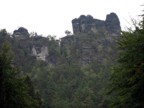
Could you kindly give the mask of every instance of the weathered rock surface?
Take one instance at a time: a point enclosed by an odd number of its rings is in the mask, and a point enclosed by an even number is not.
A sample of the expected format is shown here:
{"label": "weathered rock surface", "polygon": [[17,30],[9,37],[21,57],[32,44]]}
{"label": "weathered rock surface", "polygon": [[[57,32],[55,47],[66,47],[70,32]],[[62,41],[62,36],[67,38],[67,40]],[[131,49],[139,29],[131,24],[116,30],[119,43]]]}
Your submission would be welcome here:
{"label": "weathered rock surface", "polygon": [[106,65],[113,63],[115,58],[116,54],[117,45],[116,40],[118,37],[118,36],[108,34],[110,33],[105,32],[106,33],[89,34],[80,34],[72,36],[68,36],[61,39],[61,50],[62,48],[64,55],[65,53],[65,57],[68,57],[71,61],[73,63],[77,63],[84,66],[87,65],[91,64],[91,63],[95,62],[99,64],[108,64]]}
{"label": "weathered rock surface", "polygon": [[[95,19],[90,15],[86,16],[82,15],[77,19],[72,20],[73,29],[74,31],[74,35],[69,35],[62,38],[61,39],[60,43],[50,38],[43,37],[39,36],[35,36],[29,37],[29,35],[28,30],[22,27],[17,30],[14,31],[13,36],[15,38],[19,40],[19,47],[20,49],[15,52],[19,52],[27,55],[27,54],[33,57],[37,60],[41,60],[49,64],[58,64],[67,62],[72,63],[77,63],[81,65],[86,65],[95,62],[99,64],[111,64],[107,62],[109,62],[113,61],[116,51],[116,39],[120,34],[121,29],[119,20],[116,14],[115,13],[111,13],[106,16],[106,21]],[[24,49],[27,51],[22,51],[20,50]],[[25,40],[23,41],[20,40]]]}
{"label": "weathered rock surface", "polygon": [[97,31],[101,30],[105,30],[109,32],[110,33],[120,34],[121,29],[120,24],[120,22],[118,17],[115,13],[111,13],[106,16],[106,20],[105,21],[97,19],[96,19],[89,15],[88,16],[82,15],[78,18],[76,18],[72,20],[73,32],[74,34],[83,33],[88,33],[90,32],[97,33]]}
{"label": "weathered rock surface", "polygon": [[40,48],[40,52],[38,49],[38,47],[37,49],[34,45],[32,49],[32,53],[35,57],[36,55],[37,60],[48,61],[46,59],[48,55],[48,47],[44,46]]}
{"label": "weathered rock surface", "polygon": [[95,19],[91,16],[90,15],[86,16],[82,15],[77,19],[72,20],[73,29],[74,35],[68,36],[65,37],[61,39],[61,47],[65,52],[65,56],[67,56],[69,58],[74,58],[70,61],[73,62],[75,62],[84,65],[91,64],[89,63],[95,62],[99,64],[111,64],[107,62],[114,62],[114,57],[115,59],[117,45],[116,40],[120,35],[121,30],[120,23],[118,16],[114,13],[111,13],[106,16],[106,20],[105,21],[97,19]]}
{"label": "weathered rock surface", "polygon": [[24,39],[29,38],[29,33],[27,29],[23,27],[21,27],[17,30],[14,30],[13,35],[14,38],[20,39]]}

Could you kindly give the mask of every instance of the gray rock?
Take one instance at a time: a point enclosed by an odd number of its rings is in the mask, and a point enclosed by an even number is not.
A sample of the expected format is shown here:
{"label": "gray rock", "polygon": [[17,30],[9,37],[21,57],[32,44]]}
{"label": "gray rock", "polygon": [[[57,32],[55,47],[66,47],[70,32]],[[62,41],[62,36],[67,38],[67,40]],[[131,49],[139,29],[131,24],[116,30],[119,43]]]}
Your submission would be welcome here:
{"label": "gray rock", "polygon": [[90,15],[84,16],[86,15],[82,15],[78,18],[76,18],[72,20],[73,32],[75,34],[82,33],[86,33],[93,32],[95,33],[100,30],[105,30],[109,32],[110,33],[120,34],[121,29],[120,24],[120,22],[118,17],[115,13],[111,13],[106,16],[106,20],[105,21],[97,19],[95,19]]}
{"label": "gray rock", "polygon": [[120,23],[118,16],[114,13],[111,13],[107,15],[106,18],[106,22],[105,20],[106,27],[109,32],[116,33],[120,33],[121,30]]}
{"label": "gray rock", "polygon": [[21,27],[17,30],[14,30],[13,35],[14,38],[20,39],[24,39],[29,38],[29,33],[27,29],[23,27]]}

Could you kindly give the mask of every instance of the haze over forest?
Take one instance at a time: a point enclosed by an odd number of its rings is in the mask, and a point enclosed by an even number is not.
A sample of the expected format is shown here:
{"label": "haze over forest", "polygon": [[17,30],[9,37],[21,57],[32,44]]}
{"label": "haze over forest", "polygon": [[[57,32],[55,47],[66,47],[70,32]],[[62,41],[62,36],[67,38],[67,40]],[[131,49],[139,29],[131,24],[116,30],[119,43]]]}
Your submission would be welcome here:
{"label": "haze over forest", "polygon": [[[54,0],[6,0],[1,0],[1,4],[0,11],[1,15],[0,16],[1,17],[0,24],[0,29],[6,28],[8,32],[13,33],[14,30],[20,28],[18,27],[23,27],[27,28],[29,32],[36,32],[40,35],[41,34],[44,36],[50,35],[54,36],[54,34],[58,38],[64,37],[65,33],[65,30],[69,30],[69,31],[73,32],[71,24],[71,20],[74,18],[78,17],[81,15],[91,15],[95,18],[103,20],[107,19],[106,18],[106,14],[108,14],[112,12],[116,13],[119,17],[121,24],[121,26],[122,30],[126,30],[126,28],[132,26],[131,18],[135,18],[138,22],[140,18],[141,17],[137,16],[142,14],[141,12],[143,9],[141,5],[143,4],[143,0],[122,0],[118,1],[114,0],[107,0],[109,1],[103,0],[84,0],[86,1],[80,0],[62,0],[60,1]],[[7,7],[9,8],[4,8]]]}
{"label": "haze over forest", "polygon": [[0,108],[144,108],[144,37],[144,20],[143,11],[141,11],[141,20],[136,20],[137,23],[133,22],[133,29],[130,28],[126,31],[122,30],[121,23],[118,13],[112,12],[105,14],[105,19],[98,19],[91,15],[79,15],[72,18],[70,22],[71,22],[73,33],[66,28],[65,33],[61,39],[58,39],[52,35],[45,36],[41,35],[36,32],[29,32],[29,30],[23,26],[18,27],[11,33],[8,32],[6,28],[0,30]]}

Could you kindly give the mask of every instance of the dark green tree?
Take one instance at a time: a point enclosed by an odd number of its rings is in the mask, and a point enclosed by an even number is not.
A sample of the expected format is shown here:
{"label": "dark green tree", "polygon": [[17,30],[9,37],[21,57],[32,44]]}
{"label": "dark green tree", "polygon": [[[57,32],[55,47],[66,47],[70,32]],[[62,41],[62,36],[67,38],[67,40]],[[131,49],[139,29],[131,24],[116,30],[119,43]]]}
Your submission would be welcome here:
{"label": "dark green tree", "polygon": [[112,91],[110,91],[112,95],[110,101],[111,99],[111,103],[110,108],[144,108],[144,66],[144,19],[140,22],[140,26],[135,29],[134,31],[124,32],[123,31],[122,36],[119,42],[120,53],[119,55],[117,67],[116,65],[112,74],[111,81],[111,87],[110,85],[111,90]]}
{"label": "dark green tree", "polygon": [[[40,103],[39,105],[37,104],[38,100],[39,99],[33,98],[33,97],[29,92],[35,92],[31,90],[32,85],[28,85],[28,83],[25,83],[26,79],[25,77],[20,77],[18,68],[15,67],[13,63],[12,54],[10,50],[9,45],[6,43],[5,43],[2,48],[0,52],[0,108],[36,108],[40,107]],[[32,94],[34,93],[30,93]]]}

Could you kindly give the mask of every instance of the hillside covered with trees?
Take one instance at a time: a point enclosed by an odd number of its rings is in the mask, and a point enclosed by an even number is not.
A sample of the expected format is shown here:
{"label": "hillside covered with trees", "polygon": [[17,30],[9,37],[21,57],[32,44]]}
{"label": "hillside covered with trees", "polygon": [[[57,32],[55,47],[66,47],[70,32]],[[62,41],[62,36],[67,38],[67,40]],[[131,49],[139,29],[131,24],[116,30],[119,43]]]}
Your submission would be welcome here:
{"label": "hillside covered with trees", "polygon": [[20,27],[11,34],[4,29],[0,30],[0,75],[0,108],[144,108],[144,98],[143,94],[144,90],[144,73],[143,75],[144,61],[143,51],[144,45],[144,18],[135,28],[135,30],[121,32],[119,19],[115,13],[108,14],[105,21],[95,19],[91,16],[85,16],[83,15],[76,19],[72,20],[74,34],[72,34],[68,31],[65,32],[68,35],[58,40],[54,37],[50,35],[46,37],[39,35],[36,33],[29,33],[27,29],[23,27]]}

